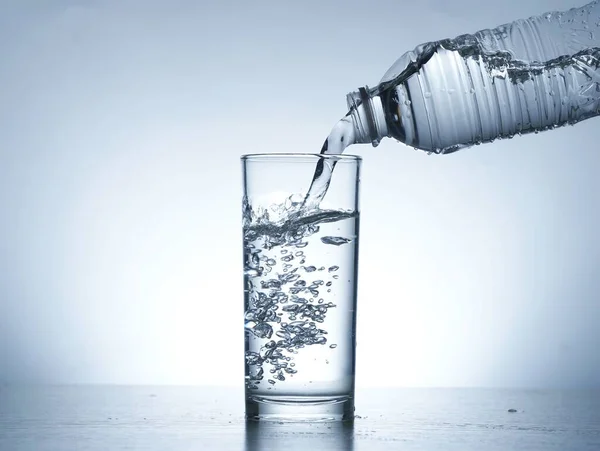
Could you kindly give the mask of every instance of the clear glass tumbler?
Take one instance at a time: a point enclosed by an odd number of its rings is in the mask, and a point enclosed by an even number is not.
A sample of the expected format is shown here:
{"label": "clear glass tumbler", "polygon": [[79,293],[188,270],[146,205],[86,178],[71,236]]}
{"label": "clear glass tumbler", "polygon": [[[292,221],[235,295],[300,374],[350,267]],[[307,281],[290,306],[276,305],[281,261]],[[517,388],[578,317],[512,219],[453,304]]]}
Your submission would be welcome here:
{"label": "clear glass tumbler", "polygon": [[[352,155],[336,156],[305,154],[258,154],[243,156],[243,221],[246,418],[255,420],[302,421],[352,420],[354,416],[355,361],[359,220],[359,188],[361,158]],[[303,201],[318,163],[335,168],[326,194],[318,206],[305,206]]]}

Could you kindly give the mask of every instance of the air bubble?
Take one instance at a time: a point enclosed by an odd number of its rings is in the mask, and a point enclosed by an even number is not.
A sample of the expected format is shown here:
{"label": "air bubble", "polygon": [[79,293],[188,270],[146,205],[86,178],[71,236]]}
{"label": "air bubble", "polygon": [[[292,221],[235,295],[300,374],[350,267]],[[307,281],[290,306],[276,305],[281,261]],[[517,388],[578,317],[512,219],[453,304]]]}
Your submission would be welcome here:
{"label": "air bubble", "polygon": [[352,241],[352,239],[343,237],[330,236],[326,236],[321,238],[321,242],[325,244],[339,246],[346,244]]}

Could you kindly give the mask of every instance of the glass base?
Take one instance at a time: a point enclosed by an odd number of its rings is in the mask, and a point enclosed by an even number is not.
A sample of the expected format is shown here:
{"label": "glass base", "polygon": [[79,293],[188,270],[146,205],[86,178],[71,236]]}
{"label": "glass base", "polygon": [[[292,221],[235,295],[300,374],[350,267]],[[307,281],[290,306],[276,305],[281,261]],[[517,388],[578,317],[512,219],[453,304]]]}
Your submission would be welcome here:
{"label": "glass base", "polygon": [[299,422],[354,421],[354,398],[349,396],[266,396],[250,395],[246,397],[246,419],[256,421]]}

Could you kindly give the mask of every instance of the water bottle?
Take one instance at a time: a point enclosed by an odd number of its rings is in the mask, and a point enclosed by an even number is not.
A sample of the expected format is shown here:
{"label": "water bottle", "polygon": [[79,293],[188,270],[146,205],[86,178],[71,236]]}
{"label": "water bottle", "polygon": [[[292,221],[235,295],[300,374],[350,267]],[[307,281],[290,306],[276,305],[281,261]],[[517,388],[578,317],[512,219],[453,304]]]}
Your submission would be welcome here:
{"label": "water bottle", "polygon": [[564,12],[553,12],[455,38],[425,43],[399,58],[375,88],[365,87],[347,95],[349,113],[335,128],[323,147],[325,153],[340,153],[352,143],[371,143],[376,146],[383,137],[390,137],[416,148],[439,154],[454,152],[462,148],[515,135],[541,131],[576,122],[598,115],[600,110],[600,2],[596,0],[585,6]]}

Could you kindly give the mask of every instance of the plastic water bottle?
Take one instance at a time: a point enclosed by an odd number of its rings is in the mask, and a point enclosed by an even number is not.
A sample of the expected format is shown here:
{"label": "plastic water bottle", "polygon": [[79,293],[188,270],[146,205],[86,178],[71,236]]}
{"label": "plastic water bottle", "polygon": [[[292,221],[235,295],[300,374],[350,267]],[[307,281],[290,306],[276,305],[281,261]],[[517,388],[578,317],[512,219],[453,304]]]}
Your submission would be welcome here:
{"label": "plastic water bottle", "polygon": [[349,112],[334,128],[321,152],[334,154],[341,153],[347,146],[356,143],[371,143],[376,146],[383,137],[391,137],[413,147],[435,153],[450,153],[469,146],[521,134],[541,131],[576,122],[598,115],[600,110],[600,2],[596,0],[583,7],[563,12],[553,12],[455,38],[426,43],[400,57],[375,88],[362,88],[347,96]]}

